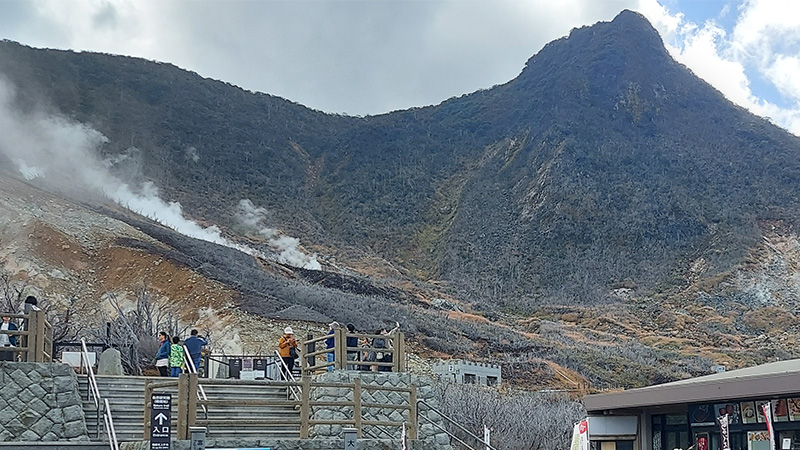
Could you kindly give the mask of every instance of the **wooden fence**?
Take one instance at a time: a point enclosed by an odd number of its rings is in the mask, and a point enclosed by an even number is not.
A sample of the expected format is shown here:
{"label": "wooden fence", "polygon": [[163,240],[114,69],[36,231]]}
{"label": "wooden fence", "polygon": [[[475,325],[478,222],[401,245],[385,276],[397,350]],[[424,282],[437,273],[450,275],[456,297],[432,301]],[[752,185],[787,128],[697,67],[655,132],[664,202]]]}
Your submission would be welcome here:
{"label": "wooden fence", "polygon": [[22,319],[19,330],[8,331],[0,330],[0,333],[18,336],[18,346],[10,347],[0,347],[0,351],[15,353],[14,357],[14,361],[19,360],[23,362],[52,362],[53,357],[52,352],[53,347],[52,328],[51,324],[46,320],[45,312],[41,310],[33,310],[28,314],[7,314],[3,313],[3,316],[10,317],[15,323],[21,322],[15,319]]}
{"label": "wooden fence", "polygon": [[[338,328],[331,334],[315,337],[310,332],[306,340],[301,343],[301,368],[304,375],[325,371],[330,367],[337,369],[342,369],[375,371],[385,367],[394,372],[404,372],[406,355],[404,336],[403,332],[396,332],[389,335],[381,335],[357,333],[352,335],[343,328]],[[391,363],[377,360],[372,361],[366,356],[372,354],[391,355]],[[386,347],[374,347],[375,339],[383,339],[386,344]],[[327,348],[326,339],[333,339],[333,348]],[[334,362],[328,362],[326,356],[330,353],[334,355]],[[355,346],[347,346],[347,339],[359,343]]]}
{"label": "wooden fence", "polygon": [[[198,408],[205,406],[210,411],[216,406],[262,407],[273,406],[300,407],[299,422],[300,438],[305,439],[309,437],[311,427],[317,425],[334,425],[351,426],[356,428],[359,437],[363,437],[363,426],[407,428],[409,439],[417,439],[418,430],[417,407],[417,388],[413,385],[406,388],[396,387],[386,387],[362,384],[360,379],[356,379],[351,383],[313,383],[308,375],[298,382],[267,382],[271,386],[299,387],[301,394],[299,400],[279,400],[252,398],[243,399],[230,397],[220,398],[198,399],[197,392],[198,379],[196,374],[183,373],[175,381],[147,381],[145,387],[144,440],[150,439],[150,405],[152,393],[157,389],[177,386],[178,392],[177,415],[177,439],[189,439],[190,427],[205,426],[211,429],[221,422],[197,417]],[[401,421],[382,421],[365,419],[362,412],[368,408],[392,409],[408,411],[407,420]],[[348,389],[352,392],[352,400],[330,401],[311,401],[311,391],[316,388],[325,388]],[[366,391],[396,392],[407,395],[407,404],[362,402],[362,394]],[[342,408],[352,410],[352,419],[342,419],[320,420],[312,418],[314,408],[320,407]],[[286,425],[290,419],[249,418],[241,419],[232,417],[220,420],[226,425],[262,425],[266,427],[273,425]],[[202,381],[205,386],[216,384],[231,384],[229,380],[210,379]],[[236,385],[264,385],[265,382],[236,380]]]}

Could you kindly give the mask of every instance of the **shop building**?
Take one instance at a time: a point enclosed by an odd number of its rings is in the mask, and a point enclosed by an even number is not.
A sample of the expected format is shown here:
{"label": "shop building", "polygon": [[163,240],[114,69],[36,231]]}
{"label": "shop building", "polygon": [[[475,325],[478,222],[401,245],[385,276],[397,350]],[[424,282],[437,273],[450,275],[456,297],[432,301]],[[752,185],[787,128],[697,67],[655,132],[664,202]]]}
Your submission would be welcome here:
{"label": "shop building", "polygon": [[772,414],[775,437],[775,450],[800,450],[800,359],[772,363],[637,389],[611,393],[589,395],[583,400],[589,416],[589,435],[593,448],[600,450],[672,450],[677,449],[720,450],[720,417],[728,415],[730,450],[771,450],[766,421],[760,405],[768,405]]}
{"label": "shop building", "polygon": [[432,371],[442,379],[462,384],[476,384],[492,386],[500,385],[502,381],[501,367],[499,365],[461,360],[445,360],[434,363]]}

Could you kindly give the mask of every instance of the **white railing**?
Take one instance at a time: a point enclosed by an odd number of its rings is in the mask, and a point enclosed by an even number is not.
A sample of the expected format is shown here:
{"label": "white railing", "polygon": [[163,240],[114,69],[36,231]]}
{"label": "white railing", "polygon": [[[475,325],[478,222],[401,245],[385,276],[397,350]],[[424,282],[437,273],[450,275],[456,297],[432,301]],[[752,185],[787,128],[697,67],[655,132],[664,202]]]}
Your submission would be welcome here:
{"label": "white railing", "polygon": [[89,392],[88,396],[94,403],[96,408],[98,428],[97,432],[98,438],[100,433],[99,426],[99,417],[101,409],[103,410],[103,418],[108,435],[111,450],[119,450],[119,448],[111,414],[109,403],[107,399],[101,399],[97,382],[90,361],[88,349],[84,338],[81,338],[81,366],[82,370],[86,370],[88,382]]}
{"label": "white railing", "polygon": [[[288,374],[288,379],[285,381],[291,381],[296,383],[298,379],[296,379],[291,371],[285,363],[279,352],[276,349],[275,353],[282,368],[282,373]],[[288,391],[295,400],[300,400],[301,396],[301,392],[298,386],[293,385],[288,387]]]}
{"label": "white railing", "polygon": [[[187,368],[189,369],[189,373],[198,374],[198,372],[190,355],[187,347],[183,344],[184,356],[184,360]],[[197,393],[198,399],[206,401],[209,400],[202,385],[198,382],[198,389]],[[206,418],[208,417],[208,412],[207,407],[203,404],[201,406]]]}
{"label": "white railing", "polygon": [[86,370],[87,374],[89,391],[89,399],[94,401],[95,406],[98,411],[100,410],[100,398],[99,391],[90,360],[87,346],[84,338],[81,338],[81,344],[82,348],[81,357],[81,370]]}
{"label": "white railing", "polygon": [[110,450],[119,450],[119,446],[118,443],[115,429],[112,417],[109,403],[107,399],[103,399],[105,409],[104,418],[105,423],[108,434],[110,446]]}

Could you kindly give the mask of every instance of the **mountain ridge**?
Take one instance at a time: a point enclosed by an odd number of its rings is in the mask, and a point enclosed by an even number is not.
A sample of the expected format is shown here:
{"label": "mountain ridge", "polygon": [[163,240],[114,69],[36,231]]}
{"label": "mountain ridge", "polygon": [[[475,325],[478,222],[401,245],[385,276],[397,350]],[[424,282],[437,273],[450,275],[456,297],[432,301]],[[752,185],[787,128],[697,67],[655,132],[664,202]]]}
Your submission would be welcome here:
{"label": "mountain ridge", "polygon": [[[720,343],[739,332],[740,343],[763,331],[751,314],[764,308],[793,308],[777,288],[761,304],[752,300],[758,284],[748,270],[753,259],[762,263],[769,226],[792,230],[797,223],[800,139],[731,104],[720,93],[669,57],[654,28],[638,13],[624,11],[612,21],[575,29],[566,37],[550,43],[530,59],[516,79],[431,106],[366,117],[331,116],[267,94],[253,93],[164,64],[116,56],[35,50],[7,42],[0,43],[0,71],[18,87],[18,107],[32,109],[41,97],[75,120],[92,125],[110,140],[98,149],[123,181],[154,181],[165,197],[180,203],[191,217],[241,239],[235,206],[244,198],[265,211],[268,226],[302,238],[305,246],[320,254],[326,270],[351,270],[394,287],[412,284],[426,293],[405,297],[416,308],[414,329],[433,350],[455,353],[470,341],[479,355],[497,350],[540,357],[552,350],[564,367],[585,368],[593,356],[571,356],[555,344],[563,331],[578,343],[609,324],[622,330],[615,341],[637,358],[685,358],[659,353],[673,347],[658,329],[666,327],[720,359],[736,351]],[[190,268],[238,289],[240,304],[257,313],[271,313],[304,301],[285,280],[244,284],[224,270],[226,250],[169,236],[149,225],[137,225],[196,259]],[[508,330],[439,323],[440,316],[459,317],[457,309],[433,313],[426,310],[440,294],[438,305],[452,303],[523,333],[499,336]],[[683,359],[680,365],[645,375],[652,380],[668,379],[700,364]],[[715,330],[712,339],[692,329],[672,329],[668,317],[690,328],[700,323]],[[305,306],[333,318],[323,301],[309,300]],[[628,321],[657,336],[639,336],[622,322]],[[792,271],[772,274],[770,280],[790,280]],[[258,263],[241,261],[243,271],[258,270]],[[451,343],[436,327],[459,336]],[[366,289],[397,303],[386,291]],[[362,306],[370,302],[359,297],[348,297]],[[340,294],[318,292],[319,300]],[[772,354],[792,351],[781,344]],[[543,340],[529,340],[524,333],[534,333]],[[690,308],[697,317],[682,317]]]}
{"label": "mountain ridge", "polygon": [[[279,225],[310,240],[365,245],[424,278],[437,278],[469,286],[464,290],[486,298],[492,283],[522,269],[503,292],[517,298],[532,290],[547,301],[574,301],[555,285],[570,268],[558,264],[563,258],[539,234],[546,233],[558,243],[577,243],[573,259],[588,261],[607,251],[601,241],[607,235],[638,265],[647,265],[637,248],[648,244],[660,260],[647,272],[612,265],[602,277],[641,278],[636,284],[650,291],[671,262],[690,249],[677,242],[709,240],[706,223],[719,213],[713,205],[731,195],[717,186],[750,183],[754,193],[735,191],[732,200],[765,209],[796,200],[768,179],[726,174],[719,166],[727,162],[736,174],[752,172],[752,162],[767,163],[770,158],[750,141],[767,139],[767,145],[798,146],[798,141],[735,106],[668,56],[655,30],[640,14],[624,10],[612,21],[575,29],[566,37],[550,43],[528,61],[519,76],[506,83],[431,106],[361,118],[327,115],[266,94],[250,94],[236,87],[208,80],[170,65],[126,58],[120,66],[109,65],[120,57],[80,53],[71,56],[89,61],[55,68],[77,79],[77,90],[52,97],[79,120],[91,123],[111,138],[103,153],[126,155],[135,169],[196,215],[230,227],[233,207],[241,198],[254,199],[274,214]],[[478,250],[478,262],[499,261],[505,265],[487,276],[463,259],[465,245]],[[799,177],[795,160],[778,157],[768,169],[789,180]],[[577,296],[601,301],[609,287],[594,279]],[[471,217],[477,215],[483,228],[504,227],[483,243]],[[526,253],[531,248],[544,259],[533,261],[506,259],[502,255]],[[739,230],[749,226],[748,242],[757,238],[752,220],[734,217]],[[613,225],[609,210],[634,229],[633,236]],[[705,186],[704,192],[692,195],[676,186]],[[739,151],[721,157],[718,140]],[[436,213],[445,204],[471,207]],[[137,102],[108,103],[109,94]],[[57,52],[58,59],[68,58],[69,52]],[[165,72],[149,78],[149,70]],[[607,227],[589,227],[598,220]],[[585,246],[600,246],[587,254]]]}

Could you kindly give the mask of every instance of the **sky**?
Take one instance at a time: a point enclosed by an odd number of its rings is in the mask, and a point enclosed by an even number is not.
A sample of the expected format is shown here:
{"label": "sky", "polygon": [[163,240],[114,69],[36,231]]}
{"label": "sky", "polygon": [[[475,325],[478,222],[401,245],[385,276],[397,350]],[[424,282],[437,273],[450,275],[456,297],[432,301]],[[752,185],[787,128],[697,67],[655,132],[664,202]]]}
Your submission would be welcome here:
{"label": "sky", "polygon": [[279,96],[320,111],[351,115],[370,115],[440,103],[446,99],[507,82],[519,74],[527,60],[550,41],[567,35],[573,28],[611,20],[624,8],[643,13],[660,33],[671,55],[723,93],[729,100],[800,136],[800,0],[312,0],[0,0],[0,37],[32,46],[129,55],[165,62],[251,90]]}

